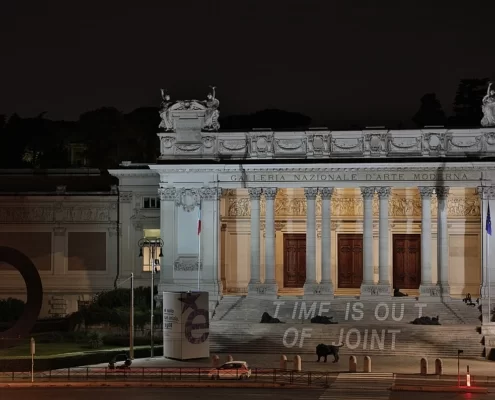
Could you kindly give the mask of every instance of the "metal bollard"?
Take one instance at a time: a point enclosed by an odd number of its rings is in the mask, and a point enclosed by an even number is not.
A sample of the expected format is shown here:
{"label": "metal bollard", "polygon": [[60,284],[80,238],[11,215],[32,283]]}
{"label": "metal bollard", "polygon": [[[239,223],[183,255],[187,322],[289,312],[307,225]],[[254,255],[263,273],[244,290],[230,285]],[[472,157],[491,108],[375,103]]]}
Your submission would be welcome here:
{"label": "metal bollard", "polygon": [[212,367],[216,368],[220,366],[220,362],[219,357],[218,355],[212,355],[211,359],[212,365]]}
{"label": "metal bollard", "polygon": [[443,361],[441,359],[437,358],[435,361],[435,375],[442,375],[443,373]]}
{"label": "metal bollard", "polygon": [[227,362],[231,362],[234,361],[233,356],[232,355],[228,355],[227,360]]}
{"label": "metal bollard", "polygon": [[366,373],[370,373],[372,372],[371,363],[371,358],[369,356],[365,356],[364,359],[364,372]]}
{"label": "metal bollard", "polygon": [[285,355],[281,355],[280,360],[280,369],[284,371],[287,370],[287,357]]}
{"label": "metal bollard", "polygon": [[355,356],[350,356],[349,359],[349,372],[357,372],[357,361]]}
{"label": "metal bollard", "polygon": [[300,356],[299,355],[295,355],[293,361],[293,370],[298,372],[302,371],[302,361]]}
{"label": "metal bollard", "polygon": [[421,358],[420,365],[420,374],[423,375],[428,375],[428,360],[425,358]]}

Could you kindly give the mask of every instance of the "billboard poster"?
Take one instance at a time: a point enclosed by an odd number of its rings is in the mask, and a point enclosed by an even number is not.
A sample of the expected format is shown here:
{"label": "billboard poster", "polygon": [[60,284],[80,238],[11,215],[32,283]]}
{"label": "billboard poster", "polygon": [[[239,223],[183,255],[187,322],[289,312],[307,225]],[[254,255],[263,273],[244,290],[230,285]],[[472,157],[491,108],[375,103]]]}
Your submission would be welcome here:
{"label": "billboard poster", "polygon": [[209,345],[209,303],[208,292],[163,292],[163,357],[186,360],[184,359],[206,358],[210,356]]}

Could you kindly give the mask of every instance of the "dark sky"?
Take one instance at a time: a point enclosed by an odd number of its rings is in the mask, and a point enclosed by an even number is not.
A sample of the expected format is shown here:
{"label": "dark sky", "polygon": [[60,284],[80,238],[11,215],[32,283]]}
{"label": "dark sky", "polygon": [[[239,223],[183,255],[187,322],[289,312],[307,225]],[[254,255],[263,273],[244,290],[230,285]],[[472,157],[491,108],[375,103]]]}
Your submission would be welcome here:
{"label": "dark sky", "polygon": [[208,1],[176,0],[148,1],[102,0],[98,1],[20,0],[2,2],[0,16],[0,89],[0,113],[19,113],[26,118],[48,110],[47,117],[55,119],[77,119],[80,113],[103,106],[114,106],[126,112],[142,106],[159,106],[159,87],[168,88],[174,98],[204,98],[210,84],[216,85],[222,114],[247,113],[267,108],[277,108],[305,113],[313,118],[315,125],[345,120],[374,124],[392,120],[408,120],[417,111],[420,97],[427,92],[436,92],[446,112],[450,113],[457,84],[461,78],[492,78],[495,65],[493,1],[393,0],[356,1],[344,0],[248,0]]}

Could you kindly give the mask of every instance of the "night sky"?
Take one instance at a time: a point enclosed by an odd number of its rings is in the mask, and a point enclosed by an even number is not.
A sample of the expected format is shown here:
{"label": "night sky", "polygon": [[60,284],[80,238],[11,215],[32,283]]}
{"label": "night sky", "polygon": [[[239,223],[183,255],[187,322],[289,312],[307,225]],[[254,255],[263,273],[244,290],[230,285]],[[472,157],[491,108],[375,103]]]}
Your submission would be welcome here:
{"label": "night sky", "polygon": [[492,1],[408,1],[292,0],[167,1],[92,1],[27,0],[2,2],[0,20],[1,77],[0,114],[18,113],[25,118],[46,111],[50,119],[77,119],[82,112],[105,106],[114,106],[125,112],[144,106],[159,106],[159,87],[167,88],[173,98],[205,99],[209,84],[216,85],[221,114],[243,114],[269,108],[301,112],[313,118],[313,125],[331,125],[336,121],[353,121],[370,125],[410,119],[419,107],[419,100],[424,93],[436,92],[446,113],[450,114],[457,85],[461,78],[494,78],[495,52],[493,47],[495,6]]}

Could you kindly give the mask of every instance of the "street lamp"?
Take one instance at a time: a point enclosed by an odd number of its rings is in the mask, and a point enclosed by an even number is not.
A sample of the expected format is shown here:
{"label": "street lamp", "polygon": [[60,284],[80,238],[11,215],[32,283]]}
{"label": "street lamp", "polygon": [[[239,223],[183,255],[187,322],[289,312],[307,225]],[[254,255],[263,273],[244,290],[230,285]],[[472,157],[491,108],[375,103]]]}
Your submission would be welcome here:
{"label": "street lamp", "polygon": [[[154,339],[153,335],[154,311],[154,275],[157,271],[156,269],[160,264],[158,257],[163,257],[162,249],[164,244],[163,240],[157,237],[145,237],[140,239],[138,243],[139,249],[140,247],[139,257],[143,257],[143,248],[147,248],[149,252],[149,260],[151,272],[151,307],[150,330],[150,355],[152,359],[154,355]],[[161,250],[157,258],[157,251],[158,247]]]}
{"label": "street lamp", "polygon": [[458,386],[460,386],[460,356],[463,352],[463,350],[459,349],[457,351],[458,370]]}

